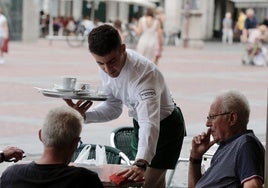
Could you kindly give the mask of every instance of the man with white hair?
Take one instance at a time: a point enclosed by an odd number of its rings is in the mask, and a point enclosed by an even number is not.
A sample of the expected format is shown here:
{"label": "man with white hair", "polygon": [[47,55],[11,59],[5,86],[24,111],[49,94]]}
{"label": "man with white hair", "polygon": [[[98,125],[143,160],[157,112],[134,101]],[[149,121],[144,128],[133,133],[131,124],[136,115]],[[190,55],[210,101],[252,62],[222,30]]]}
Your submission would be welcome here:
{"label": "man with white hair", "polygon": [[[195,136],[192,141],[192,148],[190,154],[190,159],[188,177],[188,188],[219,187],[228,187],[261,188],[264,182],[264,173],[265,151],[263,145],[254,134],[252,130],[247,129],[247,125],[249,120],[250,110],[248,101],[244,95],[237,91],[228,91],[217,96],[211,105],[210,108],[206,123],[208,130],[199,135]],[[205,173],[201,174],[201,167],[202,157],[207,150],[216,143],[220,144],[212,158],[210,166]],[[212,135],[213,140],[209,140]]]}
{"label": "man with white hair", "polygon": [[3,188],[43,188],[47,187],[52,188],[80,188],[90,184],[90,187],[99,188],[104,188],[97,174],[85,168],[80,167],[68,166],[68,165],[72,158],[74,152],[77,148],[80,139],[80,135],[82,128],[82,116],[75,110],[69,107],[59,107],[51,110],[47,115],[45,121],[41,130],[39,130],[39,138],[44,146],[44,151],[39,160],[26,164],[18,164],[8,167],[2,174],[0,187]]}

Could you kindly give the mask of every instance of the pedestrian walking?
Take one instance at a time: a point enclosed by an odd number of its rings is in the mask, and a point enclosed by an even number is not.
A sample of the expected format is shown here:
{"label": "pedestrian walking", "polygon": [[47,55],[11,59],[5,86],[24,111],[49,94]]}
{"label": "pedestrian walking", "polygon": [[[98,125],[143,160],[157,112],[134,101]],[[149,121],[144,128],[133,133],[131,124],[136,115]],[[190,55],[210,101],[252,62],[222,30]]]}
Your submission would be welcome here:
{"label": "pedestrian walking", "polygon": [[7,53],[8,51],[9,34],[9,29],[6,17],[3,14],[2,8],[0,6],[0,64],[3,64],[5,62],[4,59],[4,53]]}
{"label": "pedestrian walking", "polygon": [[149,7],[146,11],[145,15],[139,19],[138,27],[132,27],[132,28],[140,37],[136,48],[137,52],[141,54],[153,62],[157,65],[158,64],[158,60],[162,53],[163,47],[163,34],[160,21],[155,16],[154,9],[150,8]]}
{"label": "pedestrian walking", "polygon": [[242,33],[241,40],[244,44],[245,41],[246,43],[249,36],[250,30],[253,29],[257,28],[258,24],[258,21],[255,15],[254,9],[250,8],[246,10],[246,18],[244,24],[244,28]]}
{"label": "pedestrian walking", "polygon": [[224,43],[228,42],[228,44],[232,44],[233,42],[233,31],[232,24],[233,22],[231,17],[231,13],[229,12],[228,11],[225,15],[225,17],[222,22],[222,43]]}

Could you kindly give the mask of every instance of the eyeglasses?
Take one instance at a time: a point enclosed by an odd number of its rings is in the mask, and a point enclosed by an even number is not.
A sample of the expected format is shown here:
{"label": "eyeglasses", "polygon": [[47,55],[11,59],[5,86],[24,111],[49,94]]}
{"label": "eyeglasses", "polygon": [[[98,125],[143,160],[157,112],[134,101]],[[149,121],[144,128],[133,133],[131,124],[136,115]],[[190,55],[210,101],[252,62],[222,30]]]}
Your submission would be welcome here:
{"label": "eyeglasses", "polygon": [[232,113],[230,112],[223,112],[225,113],[221,113],[207,116],[207,120],[210,121],[214,119],[218,116],[226,115]]}

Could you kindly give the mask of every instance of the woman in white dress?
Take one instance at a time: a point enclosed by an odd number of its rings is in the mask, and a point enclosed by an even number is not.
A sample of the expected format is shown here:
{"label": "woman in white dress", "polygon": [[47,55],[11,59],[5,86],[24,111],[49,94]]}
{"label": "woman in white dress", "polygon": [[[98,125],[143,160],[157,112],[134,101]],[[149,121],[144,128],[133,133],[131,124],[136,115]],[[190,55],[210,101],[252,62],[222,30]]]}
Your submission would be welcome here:
{"label": "woman in white dress", "polygon": [[163,42],[161,25],[159,20],[155,18],[154,14],[154,10],[150,8],[148,8],[144,16],[139,19],[139,22],[138,27],[133,27],[133,29],[140,37],[136,48],[137,52],[141,54],[156,64],[158,63],[157,59],[161,56],[162,50],[162,46]]}

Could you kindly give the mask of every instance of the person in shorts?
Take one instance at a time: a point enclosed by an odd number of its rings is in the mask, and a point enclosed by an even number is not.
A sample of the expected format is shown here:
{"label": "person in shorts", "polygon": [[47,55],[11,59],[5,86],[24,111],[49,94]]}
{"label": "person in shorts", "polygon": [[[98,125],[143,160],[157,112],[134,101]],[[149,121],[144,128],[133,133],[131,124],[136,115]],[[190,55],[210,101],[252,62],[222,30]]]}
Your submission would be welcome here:
{"label": "person in shorts", "polygon": [[100,74],[102,79],[104,91],[107,95],[107,100],[96,106],[88,110],[92,105],[92,101],[85,101],[81,100],[75,103],[71,100],[65,100],[67,104],[80,112],[84,118],[86,123],[104,122],[113,120],[117,118],[121,115],[123,108],[123,104],[127,106],[129,111],[129,115],[133,120],[135,132],[133,136],[132,148],[136,158],[133,166],[129,169],[121,173],[130,180],[136,181],[145,178],[143,188],[165,188],[165,177],[167,169],[174,169],[179,157],[185,133],[185,128],[183,115],[180,109],[174,102],[169,89],[162,74],[154,63],[131,49],[126,49],[126,45],[122,43],[120,35],[113,26],[106,24],[93,29],[88,36],[89,49],[97,64],[100,68]]}

